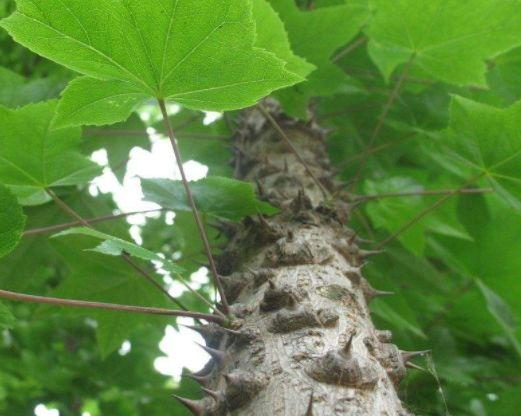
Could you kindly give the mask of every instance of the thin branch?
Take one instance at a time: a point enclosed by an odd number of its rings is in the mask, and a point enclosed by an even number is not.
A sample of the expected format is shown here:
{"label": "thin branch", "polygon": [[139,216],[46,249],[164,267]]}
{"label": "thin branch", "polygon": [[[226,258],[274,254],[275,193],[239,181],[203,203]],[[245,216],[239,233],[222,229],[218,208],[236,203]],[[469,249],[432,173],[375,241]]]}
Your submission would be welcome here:
{"label": "thin branch", "polygon": [[[60,231],[66,229],[80,225],[82,225],[82,222],[78,221],[71,222],[53,225],[51,226],[38,228],[27,230],[23,233],[23,237],[31,236],[35,235],[51,233],[56,231]],[[119,214],[108,215],[86,219],[86,223],[87,222],[92,225],[98,223],[115,220],[133,215],[144,214],[155,212],[159,212],[164,210],[164,208],[160,208],[158,209],[153,209],[149,210],[128,212]]]}
{"label": "thin branch", "polygon": [[485,174],[482,173],[472,178],[467,181],[458,189],[452,190],[451,192],[446,194],[429,206],[425,208],[419,213],[396,231],[385,239],[376,245],[375,249],[378,250],[396,238],[409,229],[430,213],[440,206],[444,203],[454,195],[461,193],[462,190],[465,189]]}
{"label": "thin branch", "polygon": [[207,235],[196,205],[184,170],[182,158],[176,142],[173,130],[169,120],[164,100],[158,98],[158,103],[162,113],[165,126],[169,138],[175,155],[176,160],[181,176],[186,195],[192,210],[193,215],[203,244],[206,255],[208,259],[213,278],[221,299],[223,309],[226,314],[229,313],[229,306],[221,280],[217,271],[217,269],[211,250]]}
{"label": "thin branch", "polygon": [[349,45],[332,58],[331,63],[335,63],[362,45],[368,40],[365,36],[362,36]]}
{"label": "thin branch", "polygon": [[[121,258],[155,287],[173,302],[181,308],[187,310],[188,308],[184,304],[174,297],[161,285],[145,270],[138,265],[127,253],[122,253]],[[67,214],[76,219],[78,223],[88,228],[93,228],[89,222],[83,218],[73,209],[60,198],[50,189],[46,189],[46,191],[57,205]]]}
{"label": "thin branch", "polygon": [[296,157],[303,166],[320,190],[326,200],[329,198],[329,194],[322,184],[318,179],[307,163],[302,157],[297,149],[278,123],[264,107],[258,102],[257,106],[260,111],[270,123],[289,147],[291,151]]}
{"label": "thin branch", "polygon": [[399,93],[404,80],[407,76],[416,54],[412,54],[410,58],[404,67],[400,76],[385,105],[371,136],[357,171],[349,188],[349,192],[352,193],[360,178],[367,161],[369,153],[369,149],[371,149],[381,130],[392,106]]}
{"label": "thin branch", "polygon": [[449,194],[476,194],[491,193],[495,190],[491,188],[461,188],[459,189],[444,189],[424,190],[405,192],[387,193],[355,196],[353,199],[355,201],[361,201],[361,202],[380,199],[387,198],[401,197],[422,196],[442,195]]}
{"label": "thin branch", "polygon": [[[144,136],[148,137],[148,133],[144,130],[138,130],[140,129],[132,130],[108,129],[85,129],[85,136],[91,136],[95,137],[100,136],[121,137],[128,136],[135,136],[139,137]],[[184,137],[192,139],[204,139],[227,140],[228,136],[221,135],[217,135],[206,133],[184,133],[183,136]],[[159,131],[159,133],[164,133],[163,131]]]}
{"label": "thin branch", "polygon": [[2,290],[0,290],[0,298],[9,299],[9,300],[63,306],[108,310],[134,313],[170,316],[188,317],[198,319],[202,319],[222,324],[225,320],[221,316],[196,312],[175,310],[153,307],[145,307],[98,302],[58,298],[38,296],[24,294]]}

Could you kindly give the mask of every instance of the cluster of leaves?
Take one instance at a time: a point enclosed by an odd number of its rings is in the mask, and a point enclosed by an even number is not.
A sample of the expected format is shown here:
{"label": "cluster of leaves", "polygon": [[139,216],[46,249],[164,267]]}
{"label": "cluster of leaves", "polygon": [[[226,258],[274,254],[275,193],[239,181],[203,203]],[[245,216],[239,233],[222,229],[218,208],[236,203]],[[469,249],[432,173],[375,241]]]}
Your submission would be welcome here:
{"label": "cluster of leaves", "polygon": [[[521,356],[519,261],[521,221],[521,2],[517,0],[305,0],[182,0],[177,1],[17,0],[16,11],[1,23],[0,107],[0,289],[70,298],[167,308],[169,300],[119,257],[125,252],[164,286],[171,279],[187,281],[206,259],[179,180],[142,179],[143,196],[163,209],[141,226],[142,247],[132,242],[124,217],[95,223],[96,230],[76,228],[50,239],[54,226],[74,221],[55,202],[62,201],[84,218],[97,218],[117,212],[111,195],[92,196],[88,187],[102,169],[88,157],[94,150],[106,149],[109,170],[123,183],[132,148],[151,149],[148,127],[163,132],[157,109],[146,123],[138,116],[140,108],[161,99],[183,106],[170,117],[183,156],[209,166],[209,177],[193,184],[194,197],[209,226],[216,218],[234,221],[256,213],[274,214],[273,207],[256,199],[252,185],[233,180],[227,137],[232,133],[224,119],[204,126],[202,110],[225,111],[248,107],[272,93],[288,115],[305,120],[313,116],[321,126],[333,129],[327,143],[341,180],[361,178],[351,185],[351,197],[362,199],[350,225],[372,240],[386,242],[386,253],[366,268],[373,286],[397,292],[395,297],[372,304],[376,327],[392,329],[401,348],[434,350],[424,372],[413,372],[402,386],[406,401],[418,414],[513,415],[521,403],[515,384],[520,382]],[[29,414],[38,402],[57,406],[62,414],[160,415],[167,409],[182,414],[167,398],[168,380],[152,370],[162,327],[174,320],[104,312],[84,312],[0,303],[0,328],[9,328],[0,342],[0,414]],[[205,284],[196,293],[186,291],[177,299],[193,311],[208,312],[213,290]],[[134,346],[129,356],[118,356],[117,349],[129,338]],[[217,247],[220,235],[208,227],[211,246]],[[0,12],[6,15],[16,10],[13,2],[5,2]],[[176,213],[173,226],[165,225],[171,211]],[[81,316],[96,320],[95,332]],[[193,390],[185,381],[177,388]]]}

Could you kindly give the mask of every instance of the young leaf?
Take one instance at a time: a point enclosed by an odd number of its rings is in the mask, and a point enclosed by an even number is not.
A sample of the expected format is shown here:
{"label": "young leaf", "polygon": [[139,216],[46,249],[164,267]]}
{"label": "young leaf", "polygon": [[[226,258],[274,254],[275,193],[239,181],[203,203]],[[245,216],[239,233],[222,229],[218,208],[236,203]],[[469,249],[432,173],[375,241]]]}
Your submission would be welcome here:
{"label": "young leaf", "polygon": [[0,132],[0,181],[6,185],[24,202],[28,202],[26,198],[30,197],[32,203],[41,203],[47,200],[44,190],[51,187],[84,184],[97,175],[100,170],[98,166],[81,155],[78,151],[81,133],[79,128],[54,129],[51,124],[56,104],[56,100],[42,103],[33,104],[14,110],[0,107],[0,124],[3,128]]}
{"label": "young leaf", "polygon": [[[94,79],[81,78],[64,91],[64,104],[59,109],[58,119],[61,125],[111,123],[123,120],[146,96],[176,101],[188,107],[209,110],[228,110],[249,106],[273,90],[302,81],[301,77],[285,69],[285,63],[272,53],[254,46],[255,36],[255,23],[251,11],[251,2],[243,0],[182,0],[167,2],[159,0],[140,1],[86,0],[17,0],[18,10],[0,23],[19,43],[44,56]],[[101,104],[103,110],[124,107],[115,113],[98,110],[96,103]]]}
{"label": "young leaf", "polygon": [[54,235],[54,237],[73,235],[83,235],[93,237],[96,239],[103,240],[101,244],[94,248],[87,250],[113,256],[119,256],[125,253],[133,257],[135,257],[152,262],[160,263],[162,268],[175,275],[183,272],[183,269],[172,262],[163,258],[163,257],[156,253],[150,251],[136,244],[124,240],[95,230],[90,228],[82,227],[75,227]]}
{"label": "young leaf", "polygon": [[450,109],[450,123],[441,142],[443,153],[436,152],[435,159],[448,169],[466,178],[483,174],[495,190],[519,211],[521,207],[521,136],[519,128],[521,121],[521,100],[507,109],[499,109],[482,104],[460,97],[453,97]]}
{"label": "young leaf", "polygon": [[348,78],[342,70],[331,62],[331,57],[336,50],[347,43],[358,33],[368,17],[367,1],[351,1],[347,4],[336,6],[319,8],[313,11],[302,12],[296,5],[294,0],[270,0],[271,5],[280,16],[288,32],[293,49],[297,54],[316,66],[317,68],[309,77],[308,81],[294,88],[279,91],[276,95],[282,103],[286,112],[291,115],[305,118],[307,102],[312,96],[322,96],[334,94],[343,82],[347,82]]}
{"label": "young leaf", "polygon": [[15,320],[15,319],[10,310],[7,306],[1,303],[0,304],[0,329],[8,329],[13,327]]}
{"label": "young leaf", "polygon": [[0,184],[0,258],[12,251],[16,246],[21,237],[25,225],[26,219],[21,206],[19,205],[15,196],[4,186]]}
{"label": "young leaf", "polygon": [[370,38],[369,47],[370,55],[387,80],[397,66],[408,61],[414,55],[413,69],[425,72],[435,79],[459,85],[485,85],[485,60],[520,44],[521,9],[517,1],[487,0],[475,0],[463,2],[459,0],[399,0],[390,2],[386,0],[372,0],[376,14],[367,32]]}
{"label": "young leaf", "polygon": [[[249,183],[222,177],[208,177],[190,184],[198,209],[202,212],[218,217],[226,218],[232,220],[238,220],[245,216],[260,214],[274,215],[278,210],[266,202],[258,200],[255,195],[253,186]],[[189,211],[190,207],[186,198],[182,182],[165,179],[141,179],[142,188],[146,200],[157,203],[164,208],[175,210]]]}

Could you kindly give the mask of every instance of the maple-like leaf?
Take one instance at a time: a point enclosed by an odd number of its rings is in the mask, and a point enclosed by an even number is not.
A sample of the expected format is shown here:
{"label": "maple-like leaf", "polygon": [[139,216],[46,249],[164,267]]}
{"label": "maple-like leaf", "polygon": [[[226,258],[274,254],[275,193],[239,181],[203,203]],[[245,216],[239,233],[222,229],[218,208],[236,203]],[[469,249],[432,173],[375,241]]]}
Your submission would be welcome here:
{"label": "maple-like leaf", "polygon": [[108,124],[125,119],[136,106],[153,97],[177,102],[191,108],[210,110],[228,110],[249,106],[275,89],[295,84],[304,78],[285,69],[286,63],[271,52],[254,46],[256,33],[250,0],[178,0],[174,1],[150,0],[145,2],[136,0],[17,0],[17,11],[0,23],[17,42],[42,55],[87,76],[76,80],[65,90],[63,101],[58,110],[57,122],[61,125]]}
{"label": "maple-like leaf", "polygon": [[370,55],[380,70],[387,79],[398,65],[413,59],[413,69],[424,73],[438,80],[459,85],[486,85],[485,78],[486,67],[484,61],[521,43],[521,5],[520,1],[486,0],[473,0],[469,1],[451,0],[371,0],[376,14],[367,32],[370,38],[369,47]]}
{"label": "maple-like leaf", "polygon": [[2,185],[0,185],[0,257],[3,257],[14,249],[21,237],[25,224],[26,218],[21,207],[18,203],[15,195],[10,192],[9,189]]}
{"label": "maple-like leaf", "polygon": [[0,182],[9,187],[19,198],[24,204],[34,204],[44,202],[50,198],[45,194],[45,188],[82,184],[86,183],[100,172],[99,166],[82,156],[78,150],[81,132],[78,127],[58,129],[51,125],[57,103],[55,100],[36,104],[31,104],[18,109],[8,109],[0,106],[0,123],[2,127],[0,131]]}

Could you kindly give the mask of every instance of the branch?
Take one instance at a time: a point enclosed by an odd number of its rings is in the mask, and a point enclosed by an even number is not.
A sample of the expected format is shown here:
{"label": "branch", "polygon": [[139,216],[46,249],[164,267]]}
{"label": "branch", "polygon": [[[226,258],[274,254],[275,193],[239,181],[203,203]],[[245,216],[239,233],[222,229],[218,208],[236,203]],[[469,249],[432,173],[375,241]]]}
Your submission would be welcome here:
{"label": "branch", "polygon": [[446,189],[424,190],[405,192],[387,193],[367,195],[355,196],[353,199],[355,202],[360,201],[362,202],[386,198],[400,197],[423,196],[442,195],[451,194],[449,195],[460,194],[476,194],[491,193],[495,190],[491,188],[460,188],[458,189]]}
{"label": "branch", "polygon": [[270,123],[289,147],[291,151],[296,157],[303,166],[320,190],[326,200],[329,198],[329,193],[324,187],[318,179],[307,163],[302,157],[298,151],[289,138],[277,122],[265,108],[259,103],[257,106],[260,111]]}
{"label": "branch", "polygon": [[400,89],[404,81],[407,76],[416,54],[412,54],[410,58],[404,67],[400,76],[385,105],[377,123],[373,131],[368,144],[365,149],[361,162],[350,186],[349,190],[350,194],[356,186],[359,180],[367,161],[369,155],[369,151],[372,147],[380,132],[388,115],[392,105],[400,92]]}
{"label": "branch", "polygon": [[362,36],[349,45],[332,58],[331,63],[335,63],[363,44],[368,40],[365,36]]}
{"label": "branch", "polygon": [[214,281],[220,296],[224,312],[229,314],[229,306],[221,280],[217,271],[216,265],[213,257],[207,235],[196,205],[184,170],[182,158],[176,142],[173,130],[169,120],[164,100],[158,98],[158,103],[162,114],[166,130],[172,146],[187,198],[191,207],[194,218],[207,256]]}
{"label": "branch", "polygon": [[152,307],[145,307],[98,302],[77,300],[38,296],[24,294],[2,290],[0,290],[0,298],[3,298],[15,301],[20,301],[61,306],[78,307],[82,308],[99,309],[134,313],[147,314],[170,316],[188,317],[197,319],[201,319],[222,324],[225,320],[220,316],[196,312],[175,310]]}
{"label": "branch", "polygon": [[[75,221],[73,222],[58,224],[51,226],[38,228],[27,230],[23,233],[23,237],[54,232],[84,224],[80,221]],[[147,213],[163,211],[165,208],[160,208],[158,209],[154,209],[142,211],[137,211],[118,214],[108,215],[86,219],[86,223],[87,222],[92,225],[92,224],[119,219],[121,218],[139,214],[145,214]]]}
{"label": "branch", "polygon": [[[145,270],[139,266],[136,262],[133,261],[129,254],[122,253],[121,258],[167,297],[181,308],[187,310],[186,306],[173,296],[161,285]],[[61,199],[50,189],[46,189],[46,191],[57,205],[67,214],[76,219],[78,223],[88,228],[93,228],[89,222],[83,218],[73,209]]]}
{"label": "branch", "polygon": [[388,243],[392,241],[404,232],[406,231],[431,212],[441,205],[447,201],[450,197],[459,193],[484,175],[484,173],[482,173],[465,182],[459,189],[451,190],[451,192],[444,195],[431,205],[427,207],[392,234],[388,237],[375,246],[376,250],[380,249]]}

